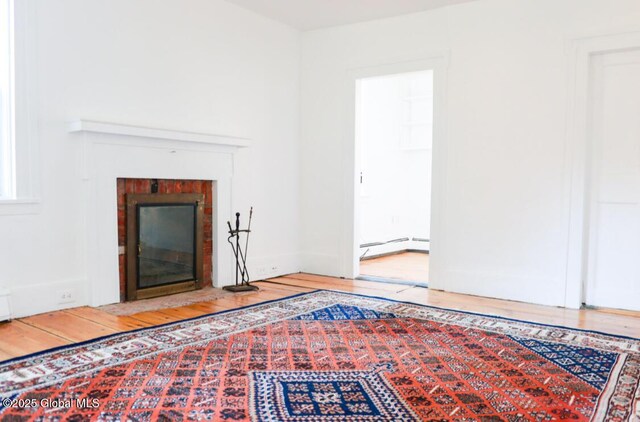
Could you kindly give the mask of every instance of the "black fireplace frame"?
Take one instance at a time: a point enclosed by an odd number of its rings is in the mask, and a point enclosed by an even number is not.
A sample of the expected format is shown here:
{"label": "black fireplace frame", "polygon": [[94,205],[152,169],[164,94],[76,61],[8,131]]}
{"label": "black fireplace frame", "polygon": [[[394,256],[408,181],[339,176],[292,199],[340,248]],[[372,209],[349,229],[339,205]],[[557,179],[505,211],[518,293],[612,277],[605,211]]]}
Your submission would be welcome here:
{"label": "black fireplace frame", "polygon": [[[204,219],[204,194],[158,194],[126,194],[127,208],[127,248],[127,264],[126,300],[130,301],[167,295],[194,290],[202,288],[204,269],[203,263],[204,249],[203,223]],[[182,205],[194,205],[195,215],[194,257],[195,267],[195,279],[169,283],[158,286],[139,288],[139,211],[142,206],[159,206]]]}

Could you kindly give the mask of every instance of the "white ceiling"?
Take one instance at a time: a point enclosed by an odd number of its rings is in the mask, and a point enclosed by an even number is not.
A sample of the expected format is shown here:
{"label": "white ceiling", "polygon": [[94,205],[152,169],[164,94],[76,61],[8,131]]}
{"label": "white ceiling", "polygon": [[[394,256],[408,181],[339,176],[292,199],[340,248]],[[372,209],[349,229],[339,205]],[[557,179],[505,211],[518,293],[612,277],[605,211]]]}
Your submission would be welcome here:
{"label": "white ceiling", "polygon": [[227,0],[232,3],[279,21],[301,30],[310,30],[395,16],[432,9],[473,0]]}

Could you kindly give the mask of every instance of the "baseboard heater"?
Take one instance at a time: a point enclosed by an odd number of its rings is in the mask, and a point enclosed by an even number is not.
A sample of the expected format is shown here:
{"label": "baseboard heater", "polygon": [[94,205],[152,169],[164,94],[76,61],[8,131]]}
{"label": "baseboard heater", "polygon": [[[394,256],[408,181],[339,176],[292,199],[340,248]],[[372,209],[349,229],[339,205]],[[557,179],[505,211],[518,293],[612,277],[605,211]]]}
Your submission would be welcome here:
{"label": "baseboard heater", "polygon": [[428,288],[428,283],[421,281],[402,280],[398,279],[384,277],[380,277],[364,275],[359,275],[356,279],[360,280],[377,282],[389,284],[393,284],[410,286],[415,287]]}
{"label": "baseboard heater", "polygon": [[364,248],[378,246],[393,243],[397,243],[411,240],[407,237],[402,238],[394,239],[388,241],[382,242],[374,242],[362,244],[361,243],[360,248]]}
{"label": "baseboard heater", "polygon": [[421,242],[430,242],[430,239],[422,238],[413,237],[412,240],[412,241]]}
{"label": "baseboard heater", "polygon": [[361,243],[360,248],[367,248],[360,257],[360,260],[369,259],[385,256],[402,252],[413,252],[428,253],[428,251],[424,251],[419,249],[406,249],[402,251],[397,251],[384,253],[380,253],[366,257],[372,247],[380,246],[389,244],[394,243],[400,243],[409,241],[429,243],[431,239],[414,237],[410,238],[404,237],[381,242],[373,242],[362,244]]}

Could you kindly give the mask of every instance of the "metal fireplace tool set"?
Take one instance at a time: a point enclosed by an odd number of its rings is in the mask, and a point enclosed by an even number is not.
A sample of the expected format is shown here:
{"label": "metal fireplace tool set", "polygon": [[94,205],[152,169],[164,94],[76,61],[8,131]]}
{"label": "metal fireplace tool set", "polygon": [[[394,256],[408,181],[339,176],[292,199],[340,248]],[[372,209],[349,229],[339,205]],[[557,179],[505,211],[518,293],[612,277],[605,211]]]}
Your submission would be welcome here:
{"label": "metal fireplace tool set", "polygon": [[[235,285],[229,286],[224,286],[223,289],[233,292],[242,292],[259,290],[258,286],[249,285],[249,276],[246,264],[246,259],[248,247],[249,236],[251,232],[251,223],[253,211],[253,207],[251,207],[249,215],[249,220],[247,229],[240,229],[240,212],[236,213],[235,229],[233,229],[230,222],[227,222],[229,230],[229,237],[227,239],[231,246],[236,260],[236,276]],[[245,245],[243,251],[241,244],[241,234],[245,234]]]}

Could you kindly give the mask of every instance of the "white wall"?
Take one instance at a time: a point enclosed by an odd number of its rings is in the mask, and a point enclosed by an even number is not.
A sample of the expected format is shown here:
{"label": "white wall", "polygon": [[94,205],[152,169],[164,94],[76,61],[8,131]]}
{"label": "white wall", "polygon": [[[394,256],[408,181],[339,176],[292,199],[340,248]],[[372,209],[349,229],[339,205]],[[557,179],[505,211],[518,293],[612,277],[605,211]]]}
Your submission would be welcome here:
{"label": "white wall", "polygon": [[302,53],[301,182],[303,187],[301,201],[303,270],[340,276],[348,274],[349,266],[341,254],[351,246],[344,245],[348,207],[347,147],[349,128],[349,74],[353,69],[425,58],[443,52],[448,53],[446,128],[447,155],[443,177],[443,199],[439,204],[442,215],[439,273],[430,283],[433,288],[554,305],[575,304],[575,298],[565,297],[569,219],[570,160],[566,158],[567,104],[571,62],[568,47],[572,38],[639,28],[640,2],[631,0],[481,0],[418,14],[304,33]]}
{"label": "white wall", "polygon": [[[432,72],[424,72],[419,76],[415,74],[404,74],[382,77],[365,78],[360,81],[358,92],[357,131],[363,180],[360,186],[360,233],[359,244],[388,241],[401,238],[429,238],[430,231],[431,151],[428,147],[429,139],[425,137],[425,146],[419,149],[412,147],[403,136],[402,124],[408,121],[407,87],[413,79],[421,77],[427,85],[432,83]],[[410,249],[428,249],[428,244],[408,241],[361,248],[361,254],[368,250],[367,255]],[[426,114],[430,110],[417,110]]]}
{"label": "white wall", "polygon": [[[28,64],[37,68],[37,141],[40,151],[40,209],[32,215],[0,215],[0,286],[11,289],[14,314],[19,316],[87,303],[87,272],[84,246],[87,230],[81,204],[86,200],[80,167],[81,161],[78,138],[66,132],[66,122],[77,118],[197,132],[214,133],[252,138],[253,146],[237,152],[233,185],[233,208],[246,214],[252,204],[255,211],[249,257],[254,278],[259,276],[258,267],[273,275],[298,270],[298,155],[299,33],[290,28],[219,0],[34,0],[34,20],[28,23],[36,35],[36,61]],[[73,289],[75,302],[59,305],[58,291]]]}
{"label": "white wall", "polygon": [[[302,43],[297,31],[218,0],[19,0],[36,4],[29,30],[35,32],[36,50],[29,65],[35,84],[40,205],[34,214],[0,215],[0,287],[10,288],[16,316],[86,303],[87,276],[85,242],[87,230],[80,205],[85,200],[77,139],[66,132],[66,121],[80,118],[254,138],[254,146],[237,153],[233,186],[233,207],[242,211],[255,206],[254,230],[250,254],[254,266],[274,275],[300,270],[343,276],[349,266],[341,254],[352,245],[344,245],[347,197],[345,144],[349,142],[348,75],[350,69],[425,58],[435,53],[449,53],[446,126],[448,148],[443,196],[442,272],[430,284],[441,289],[557,305],[565,304],[565,290],[570,177],[565,152],[566,111],[570,61],[567,46],[571,38],[638,28],[640,4],[637,0],[483,0],[395,18],[304,33]],[[76,302],[60,305],[56,294],[63,289],[75,290]],[[298,120],[302,138],[298,144]]]}

